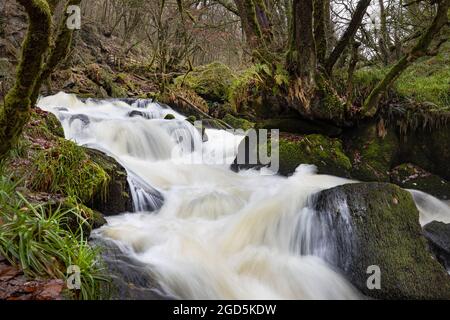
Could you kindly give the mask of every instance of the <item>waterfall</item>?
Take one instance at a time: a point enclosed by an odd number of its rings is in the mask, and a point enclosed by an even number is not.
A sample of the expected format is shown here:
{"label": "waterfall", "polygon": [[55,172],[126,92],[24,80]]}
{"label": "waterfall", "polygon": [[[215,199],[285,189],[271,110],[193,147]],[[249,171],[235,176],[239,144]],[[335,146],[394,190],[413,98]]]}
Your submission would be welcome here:
{"label": "waterfall", "polygon": [[[181,115],[169,108],[148,100],[117,99],[113,100],[79,100],[75,96],[60,93],[39,100],[39,107],[55,114],[61,121],[67,138],[81,145],[89,145],[106,152],[120,162],[128,171],[136,212],[108,218],[108,224],[93,234],[97,239],[115,243],[122,253],[139,264],[152,278],[156,288],[166,296],[178,299],[358,299],[360,295],[345,278],[332,268],[325,258],[328,247],[316,229],[318,225],[311,204],[316,192],[352,182],[345,179],[317,174],[314,166],[303,165],[289,178],[271,175],[261,175],[256,169],[234,173],[229,169],[243,136],[220,130],[207,129],[208,142],[203,142],[200,132]],[[174,114],[175,120],[163,120],[167,114]],[[430,210],[424,201],[421,211]]]}

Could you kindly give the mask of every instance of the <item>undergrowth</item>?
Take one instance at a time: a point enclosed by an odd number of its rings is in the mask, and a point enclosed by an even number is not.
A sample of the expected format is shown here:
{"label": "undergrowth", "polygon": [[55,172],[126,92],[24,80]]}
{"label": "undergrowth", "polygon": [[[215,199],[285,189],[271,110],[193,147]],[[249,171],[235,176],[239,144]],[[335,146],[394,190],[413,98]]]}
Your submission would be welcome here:
{"label": "undergrowth", "polygon": [[[53,208],[45,204],[32,204],[20,193],[15,191],[17,184],[12,183],[8,177],[0,175],[0,254],[6,258],[10,263],[22,269],[25,275],[34,278],[52,278],[65,279],[68,266],[77,265],[81,272],[81,290],[67,292],[69,298],[82,299],[97,299],[102,297],[102,290],[108,282],[100,259],[99,249],[91,247],[88,242],[84,229],[88,223],[78,206],[72,206],[68,209],[60,207]],[[75,217],[78,222],[78,229],[68,226]]]}

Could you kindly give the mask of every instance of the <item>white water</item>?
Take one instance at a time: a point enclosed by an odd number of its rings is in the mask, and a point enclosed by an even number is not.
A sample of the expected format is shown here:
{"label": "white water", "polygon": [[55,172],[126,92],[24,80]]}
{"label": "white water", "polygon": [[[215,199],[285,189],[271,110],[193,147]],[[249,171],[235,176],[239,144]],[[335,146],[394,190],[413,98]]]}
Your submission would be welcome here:
{"label": "white water", "polygon": [[[243,137],[216,130],[207,130],[209,141],[202,144],[199,132],[174,111],[153,103],[140,110],[148,113],[151,120],[140,117],[130,118],[127,114],[137,108],[122,102],[82,102],[72,96],[61,93],[40,100],[39,106],[56,114],[62,122],[66,137],[80,144],[94,146],[111,154],[128,169],[132,185],[144,185],[157,189],[164,197],[164,205],[156,212],[130,213],[108,219],[108,225],[97,231],[97,236],[115,241],[131,256],[146,264],[162,291],[176,298],[189,299],[355,299],[360,297],[354,288],[320,258],[306,255],[298,239],[307,239],[312,226],[309,218],[311,213],[307,206],[309,196],[321,190],[352,182],[344,179],[316,174],[313,166],[301,166],[293,177],[265,176],[251,170],[237,174],[228,169],[233,160],[239,143]],[[441,204],[436,198],[429,199],[422,195],[421,210],[423,222],[437,217],[444,220],[450,217],[449,210],[436,213],[434,206]],[[225,154],[226,164],[187,164],[185,159],[210,160],[217,154]],[[141,202],[153,196],[141,190],[134,194],[136,208],[142,209]],[[81,114],[89,117],[89,124],[71,117]],[[167,113],[175,114],[177,120],[162,120]],[[193,153],[186,151],[186,144],[196,146]],[[418,200],[421,194],[413,193]]]}

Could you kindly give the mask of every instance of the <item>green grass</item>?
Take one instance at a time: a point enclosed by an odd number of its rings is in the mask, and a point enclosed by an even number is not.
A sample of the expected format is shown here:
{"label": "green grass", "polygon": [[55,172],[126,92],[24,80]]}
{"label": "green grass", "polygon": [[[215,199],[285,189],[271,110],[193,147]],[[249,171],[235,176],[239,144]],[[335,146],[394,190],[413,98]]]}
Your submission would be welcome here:
{"label": "green grass", "polygon": [[[439,54],[434,57],[427,57],[420,59],[404,71],[397,81],[393,85],[392,93],[396,96],[420,103],[432,104],[436,109],[443,110],[450,110],[450,44],[442,47]],[[358,70],[355,74],[355,97],[364,98],[369,94],[371,89],[382,79],[389,69],[380,67],[369,67]]]}
{"label": "green grass", "polygon": [[[23,195],[15,191],[16,185],[12,183],[8,177],[0,176],[0,253],[11,263],[21,268],[26,275],[32,278],[51,278],[66,279],[67,268],[72,265],[80,266],[81,273],[81,290],[68,292],[69,297],[79,299],[96,299],[102,297],[101,290],[108,281],[104,273],[104,269],[100,260],[99,249],[90,246],[83,230],[86,224],[88,223],[76,206],[69,209],[58,207],[54,209],[44,204],[35,205],[27,201]],[[75,216],[80,226],[75,230],[68,226]]]}

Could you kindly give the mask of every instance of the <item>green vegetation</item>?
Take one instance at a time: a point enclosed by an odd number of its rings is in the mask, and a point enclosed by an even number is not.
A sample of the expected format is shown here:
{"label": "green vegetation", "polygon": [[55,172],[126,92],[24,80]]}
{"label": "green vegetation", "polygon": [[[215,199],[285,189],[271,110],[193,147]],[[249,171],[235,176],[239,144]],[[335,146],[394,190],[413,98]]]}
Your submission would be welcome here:
{"label": "green vegetation", "polygon": [[194,68],[194,70],[186,74],[175,79],[175,85],[180,86],[186,86],[194,91],[199,95],[208,100],[220,102],[227,100],[229,88],[235,77],[233,71],[227,66],[218,62]]}
{"label": "green vegetation", "polygon": [[280,162],[280,173],[284,175],[289,175],[295,172],[295,169],[301,164],[312,164],[317,166],[320,173],[348,177],[352,166],[350,160],[344,152],[341,141],[337,139],[333,139],[317,134],[300,137],[301,136],[289,136],[280,138],[279,152]]}
{"label": "green vegetation", "polygon": [[[79,299],[93,299],[101,297],[101,286],[108,282],[99,258],[99,250],[88,245],[87,236],[84,232],[84,227],[91,227],[85,218],[83,210],[76,206],[66,209],[61,206],[53,208],[47,204],[31,204],[22,194],[15,192],[16,186],[4,174],[0,178],[0,253],[13,264],[21,268],[28,277],[45,277],[65,279],[68,266],[75,265],[80,266],[81,276],[81,290],[72,293],[68,293],[69,297]],[[74,230],[68,226],[73,216],[79,220],[79,227]]]}
{"label": "green vegetation", "polygon": [[82,149],[72,142],[60,139],[58,146],[37,153],[32,162],[32,168],[29,169],[29,185],[34,190],[54,193],[58,193],[70,196],[75,196],[83,202],[89,201],[94,195],[100,191],[105,190],[110,179],[107,173],[96,163],[91,160]]}
{"label": "green vegetation", "polygon": [[246,131],[255,127],[255,125],[254,123],[242,118],[237,118],[230,114],[227,114],[222,120],[228,124],[235,129],[241,129],[245,131]]}
{"label": "green vegetation", "polygon": [[[394,95],[414,102],[431,104],[440,109],[450,110],[450,44],[442,47],[439,54],[434,57],[428,57],[422,58],[414,64],[405,70],[390,90],[390,95]],[[374,67],[359,69],[355,74],[355,97],[363,98],[367,96],[372,88],[386,75],[388,68]]]}

